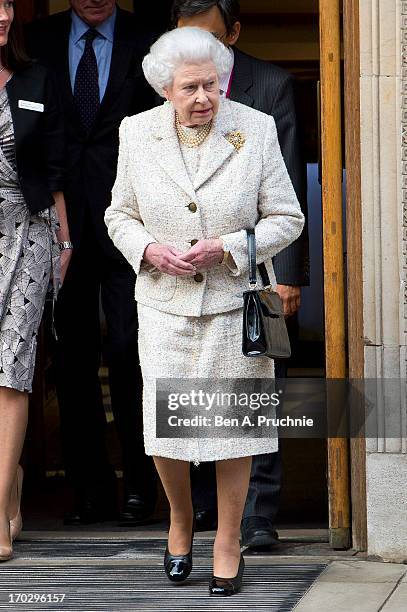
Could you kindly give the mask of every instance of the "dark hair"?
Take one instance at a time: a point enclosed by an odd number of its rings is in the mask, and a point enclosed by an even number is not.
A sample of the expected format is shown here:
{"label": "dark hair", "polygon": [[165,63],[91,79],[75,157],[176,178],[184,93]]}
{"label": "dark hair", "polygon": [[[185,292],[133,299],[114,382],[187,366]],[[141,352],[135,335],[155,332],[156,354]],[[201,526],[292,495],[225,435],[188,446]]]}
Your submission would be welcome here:
{"label": "dark hair", "polygon": [[17,15],[16,9],[14,13],[14,18],[9,31],[7,44],[0,47],[0,56],[2,65],[8,70],[13,72],[21,70],[30,65],[31,61],[26,53],[23,41],[21,25]]}
{"label": "dark hair", "polygon": [[239,21],[240,13],[240,5],[239,0],[175,0],[172,7],[172,23],[175,28],[180,18],[191,17],[208,11],[214,7],[218,8],[224,21],[227,33],[232,34],[234,24]]}

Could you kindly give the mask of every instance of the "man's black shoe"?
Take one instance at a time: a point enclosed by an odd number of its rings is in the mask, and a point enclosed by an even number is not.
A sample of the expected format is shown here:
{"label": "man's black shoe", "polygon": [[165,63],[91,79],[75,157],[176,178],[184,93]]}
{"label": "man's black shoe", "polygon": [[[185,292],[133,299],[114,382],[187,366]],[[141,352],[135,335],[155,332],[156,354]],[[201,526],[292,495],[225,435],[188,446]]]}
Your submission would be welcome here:
{"label": "man's black shoe", "polygon": [[257,516],[254,516],[243,519],[241,527],[242,537],[242,544],[252,550],[263,550],[272,548],[279,545],[278,534],[273,528],[271,521],[264,517]]}
{"label": "man's black shoe", "polygon": [[198,532],[207,531],[211,531],[217,529],[217,511],[212,509],[207,509],[195,512],[195,531]]}
{"label": "man's black shoe", "polygon": [[83,525],[87,525],[100,522],[117,520],[117,509],[110,504],[106,504],[106,502],[99,502],[89,499],[82,499],[81,501],[76,503],[74,509],[64,517],[64,524],[74,526]]}
{"label": "man's black shoe", "polygon": [[126,497],[123,509],[119,517],[119,526],[132,526],[150,523],[153,516],[155,504],[150,501],[148,501],[142,496],[138,494],[131,494]]}

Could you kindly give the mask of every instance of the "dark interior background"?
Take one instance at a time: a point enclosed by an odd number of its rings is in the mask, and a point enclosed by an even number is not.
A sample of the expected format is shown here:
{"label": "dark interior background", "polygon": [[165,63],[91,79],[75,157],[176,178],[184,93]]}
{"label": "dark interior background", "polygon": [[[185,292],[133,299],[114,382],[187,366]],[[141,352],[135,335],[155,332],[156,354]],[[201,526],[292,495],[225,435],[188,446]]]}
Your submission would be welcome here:
{"label": "dark interior background", "polygon": [[[317,84],[319,79],[318,0],[242,0],[242,33],[238,45],[242,50],[283,67],[297,77],[297,105],[303,136],[304,157],[308,165],[316,165],[319,157]],[[49,319],[42,327],[43,338],[38,355],[34,394],[31,399],[30,422],[24,460],[27,474],[25,496],[28,524],[31,516],[34,526],[51,525],[43,516],[61,518],[67,495],[64,486],[58,412],[53,381],[52,362],[52,343],[49,333]],[[327,525],[326,440],[282,440],[284,470],[283,489],[278,523],[296,525]],[[290,321],[294,342],[289,376],[324,376],[324,346],[322,325],[316,330],[310,329],[295,317]],[[161,33],[169,27],[171,0],[134,0],[135,11],[146,29]],[[112,461],[120,473],[121,459],[110,408],[106,375],[106,369],[101,367],[101,378],[104,383],[105,401]],[[18,0],[17,7],[24,21],[46,15],[54,0]],[[319,188],[314,171],[309,200],[309,209],[320,224]],[[317,248],[315,265],[317,272],[310,280],[321,292],[322,259]],[[323,301],[317,300],[310,304],[319,314],[319,320],[323,321]],[[321,226],[317,224],[315,231],[318,236]],[[166,508],[162,498],[161,511]]]}

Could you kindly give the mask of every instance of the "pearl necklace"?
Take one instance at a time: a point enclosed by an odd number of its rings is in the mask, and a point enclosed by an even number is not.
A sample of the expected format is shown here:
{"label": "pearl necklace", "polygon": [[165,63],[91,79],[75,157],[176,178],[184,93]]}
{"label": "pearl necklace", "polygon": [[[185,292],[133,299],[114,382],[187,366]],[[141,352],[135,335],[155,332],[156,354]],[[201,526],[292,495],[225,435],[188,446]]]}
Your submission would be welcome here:
{"label": "pearl necklace", "polygon": [[205,140],[209,134],[211,130],[212,126],[212,120],[207,124],[197,126],[194,131],[197,132],[192,136],[186,132],[180,122],[179,118],[178,113],[176,113],[175,120],[175,125],[177,134],[180,142],[186,146],[191,147],[197,147],[201,145]]}

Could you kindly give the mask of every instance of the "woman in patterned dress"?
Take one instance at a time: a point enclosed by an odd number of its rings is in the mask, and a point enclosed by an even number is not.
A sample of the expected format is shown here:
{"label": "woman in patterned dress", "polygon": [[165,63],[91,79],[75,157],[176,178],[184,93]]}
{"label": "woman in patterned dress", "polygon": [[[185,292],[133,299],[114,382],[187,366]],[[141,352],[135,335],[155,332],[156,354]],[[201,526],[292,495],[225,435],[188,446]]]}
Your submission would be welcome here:
{"label": "woman in patterned dress", "polygon": [[65,275],[70,256],[70,248],[60,252],[60,246],[71,247],[62,188],[64,148],[62,119],[53,87],[45,69],[29,61],[21,47],[18,25],[14,19],[14,0],[0,0],[0,561],[8,561],[12,556],[12,542],[21,530],[20,506],[22,471],[19,462],[24,442],[28,412],[28,395],[32,389],[38,329],[41,321],[47,290],[51,277],[54,285],[54,297]]}

